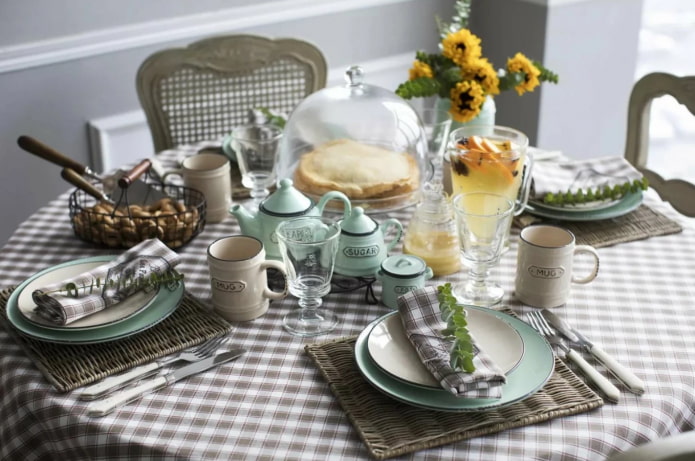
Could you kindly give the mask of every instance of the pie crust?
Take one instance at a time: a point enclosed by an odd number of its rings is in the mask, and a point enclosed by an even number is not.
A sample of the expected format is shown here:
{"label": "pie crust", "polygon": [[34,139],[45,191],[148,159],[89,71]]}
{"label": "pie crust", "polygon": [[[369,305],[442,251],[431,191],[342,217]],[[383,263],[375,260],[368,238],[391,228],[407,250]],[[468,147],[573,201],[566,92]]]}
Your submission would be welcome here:
{"label": "pie crust", "polygon": [[326,143],[301,156],[294,175],[294,183],[297,188],[310,194],[321,195],[334,190],[345,193],[352,200],[375,199],[395,197],[415,191],[419,185],[419,169],[414,158],[406,153],[391,151],[380,147],[364,144],[348,139],[338,139]]}

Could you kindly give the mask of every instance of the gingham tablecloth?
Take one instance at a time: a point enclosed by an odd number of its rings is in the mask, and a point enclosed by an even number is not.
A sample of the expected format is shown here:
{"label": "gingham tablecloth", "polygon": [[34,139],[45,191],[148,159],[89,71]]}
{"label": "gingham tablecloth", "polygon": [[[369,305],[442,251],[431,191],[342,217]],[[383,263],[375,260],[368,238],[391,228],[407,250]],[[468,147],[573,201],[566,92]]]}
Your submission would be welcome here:
{"label": "gingham tablecloth", "polygon": [[[281,317],[298,305],[293,297],[272,304],[268,314],[254,321],[236,324],[231,336],[233,345],[249,349],[241,359],[189,378],[143,398],[101,419],[86,417],[86,403],[76,400],[77,391],[61,395],[50,385],[16,343],[0,327],[0,454],[2,459],[339,459],[367,459],[369,453],[318,371],[304,352],[304,344],[358,334],[369,322],[390,311],[382,305],[367,305],[361,291],[327,295],[323,302],[341,318],[337,330],[318,339],[299,339],[282,330]],[[695,423],[695,230],[692,225],[653,199],[648,203],[684,223],[684,232],[600,249],[601,271],[594,283],[574,286],[571,300],[561,311],[562,316],[646,381],[646,393],[640,397],[624,391],[619,405],[606,404],[597,410],[415,453],[407,459],[528,460],[599,460],[649,440],[692,429]],[[15,285],[43,268],[77,258],[112,253],[76,239],[68,222],[67,192],[23,222],[0,253],[0,274],[3,288]],[[205,303],[211,302],[205,247],[216,238],[240,232],[236,220],[231,216],[220,224],[208,224],[203,233],[180,251],[187,289]],[[504,303],[523,316],[527,309],[513,298],[516,250],[515,234],[511,246],[491,275],[508,291]],[[196,152],[200,145],[162,154],[165,160]],[[406,223],[411,209],[391,214]],[[460,281],[463,273],[429,282]]]}

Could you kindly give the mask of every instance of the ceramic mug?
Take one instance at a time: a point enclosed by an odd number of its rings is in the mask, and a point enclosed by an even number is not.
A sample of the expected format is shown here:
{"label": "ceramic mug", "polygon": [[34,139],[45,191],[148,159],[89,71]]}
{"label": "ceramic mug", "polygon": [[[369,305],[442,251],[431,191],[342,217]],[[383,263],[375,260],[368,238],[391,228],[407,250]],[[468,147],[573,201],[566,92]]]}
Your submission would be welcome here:
{"label": "ceramic mug", "polygon": [[[287,274],[284,266],[280,261],[266,260],[265,250],[261,241],[253,237],[242,235],[235,235],[217,239],[207,247],[207,258],[210,274],[213,307],[218,314],[230,321],[246,321],[254,319],[266,313],[269,307],[270,300],[278,300],[287,296]],[[269,268],[278,270],[284,277],[284,288],[282,292],[275,292],[268,287],[267,272]]]}
{"label": "ceramic mug", "polygon": [[433,271],[425,262],[422,258],[412,255],[393,255],[385,259],[381,264],[379,270],[376,271],[376,278],[382,283],[382,288],[381,299],[383,304],[392,309],[398,309],[397,299],[402,295],[416,289],[424,287],[427,280],[433,278]]}
{"label": "ceramic mug", "polygon": [[[556,307],[564,304],[568,301],[571,283],[587,284],[596,278],[599,270],[599,255],[593,247],[586,245],[576,245],[574,235],[568,230],[557,226],[540,224],[529,226],[521,230],[517,258],[517,270],[515,282],[516,297],[526,305],[542,308]],[[575,255],[579,254],[587,254],[593,258],[593,266],[590,273],[583,277],[573,275],[573,266]]]}
{"label": "ceramic mug", "polygon": [[226,156],[212,153],[200,153],[184,159],[180,168],[167,171],[162,175],[162,183],[170,175],[181,175],[185,186],[202,192],[206,200],[206,222],[215,223],[224,220],[228,215],[228,211],[232,203],[232,191],[230,163]]}

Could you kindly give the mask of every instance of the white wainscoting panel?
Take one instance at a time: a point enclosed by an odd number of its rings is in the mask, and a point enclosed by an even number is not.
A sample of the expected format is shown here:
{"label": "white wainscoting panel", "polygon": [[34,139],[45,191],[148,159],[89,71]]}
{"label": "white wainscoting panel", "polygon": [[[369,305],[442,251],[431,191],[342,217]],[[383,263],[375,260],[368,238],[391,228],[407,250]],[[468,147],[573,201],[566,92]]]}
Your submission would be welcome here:
{"label": "white wainscoting panel", "polygon": [[143,111],[138,110],[88,121],[91,167],[98,172],[109,171],[122,165],[134,163],[142,159],[151,157],[154,153],[154,149],[148,125]]}

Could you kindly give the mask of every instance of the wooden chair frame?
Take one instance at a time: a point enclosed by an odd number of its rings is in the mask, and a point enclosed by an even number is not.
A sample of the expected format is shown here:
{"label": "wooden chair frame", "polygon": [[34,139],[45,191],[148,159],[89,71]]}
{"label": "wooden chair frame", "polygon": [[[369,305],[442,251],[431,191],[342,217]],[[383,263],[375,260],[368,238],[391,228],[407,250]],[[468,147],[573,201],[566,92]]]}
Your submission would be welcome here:
{"label": "wooden chair frame", "polygon": [[229,35],[200,40],[186,47],[162,50],[148,57],[139,67],[136,78],[136,90],[150,128],[156,153],[179,145],[218,138],[231,132],[232,128],[247,122],[250,109],[265,107],[287,114],[303,99],[311,93],[325,87],[327,75],[326,59],[318,48],[307,42],[294,39],[273,39],[252,35]]}
{"label": "wooden chair frame", "polygon": [[669,94],[686,107],[695,116],[695,76],[679,77],[665,73],[651,73],[641,78],[634,86],[629,100],[628,121],[625,158],[643,174],[649,180],[650,186],[656,190],[662,199],[670,203],[676,210],[685,215],[691,217],[695,217],[695,185],[681,179],[671,179],[665,180],[662,176],[646,167],[648,157],[651,100]]}

